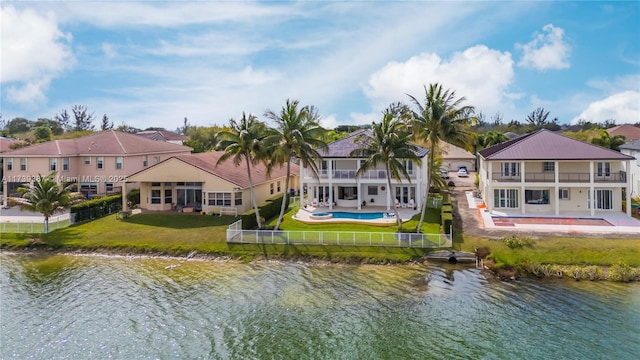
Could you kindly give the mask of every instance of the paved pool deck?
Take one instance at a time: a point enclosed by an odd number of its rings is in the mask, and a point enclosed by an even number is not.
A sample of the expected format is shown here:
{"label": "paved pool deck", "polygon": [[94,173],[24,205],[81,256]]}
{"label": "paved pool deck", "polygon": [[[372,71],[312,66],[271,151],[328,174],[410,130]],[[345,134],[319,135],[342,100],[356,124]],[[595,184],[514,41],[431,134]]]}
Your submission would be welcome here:
{"label": "paved pool deck", "polygon": [[[307,206],[306,208],[302,208],[292,217],[296,220],[311,224],[347,223],[356,223],[380,226],[389,226],[394,225],[397,223],[395,216],[388,216],[381,219],[364,220],[356,219],[353,220],[340,218],[341,219],[335,219],[331,218],[327,219],[316,219],[312,218],[313,214],[323,213],[335,211],[366,213],[381,212],[389,214],[393,214],[394,213],[393,209],[388,209],[382,206],[367,206],[360,210],[352,208],[336,207],[331,208],[327,207],[317,207]],[[411,208],[403,208],[401,207],[397,209],[399,216],[403,222],[408,221],[421,210],[415,210]]]}
{"label": "paved pool deck", "polygon": [[[467,200],[467,206],[471,209],[476,209],[482,221],[484,229],[494,230],[538,232],[544,233],[547,232],[559,232],[581,234],[601,234],[605,236],[612,233],[625,234],[636,234],[640,236],[640,221],[621,212],[608,212],[600,211],[595,213],[595,216],[591,216],[590,212],[570,212],[557,215],[550,213],[523,214],[519,211],[489,211],[484,208],[482,199],[473,196],[471,190],[464,193]],[[494,224],[493,217],[532,217],[541,219],[542,223],[545,218],[551,219],[564,218],[584,218],[603,219],[613,226],[580,225],[572,224],[552,224],[550,220],[548,224],[541,223],[535,224],[522,224],[514,223],[513,226],[502,226]]]}

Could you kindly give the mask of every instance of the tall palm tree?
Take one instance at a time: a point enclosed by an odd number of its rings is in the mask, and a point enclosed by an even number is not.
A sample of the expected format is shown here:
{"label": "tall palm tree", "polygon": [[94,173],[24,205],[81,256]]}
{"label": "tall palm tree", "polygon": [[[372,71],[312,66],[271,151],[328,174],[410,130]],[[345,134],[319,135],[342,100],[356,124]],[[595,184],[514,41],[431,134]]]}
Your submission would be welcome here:
{"label": "tall palm tree", "polygon": [[[371,131],[371,135],[365,134],[360,135],[356,140],[360,143],[360,147],[350,153],[350,156],[357,157],[367,158],[355,174],[359,176],[371,169],[376,169],[379,164],[384,166],[386,173],[387,189],[388,195],[391,191],[391,178],[401,182],[401,176],[411,182],[410,177],[404,164],[404,161],[420,162],[417,153],[418,147],[410,142],[411,137],[406,124],[403,120],[403,112],[399,104],[392,104],[389,108],[384,111],[382,119],[379,124],[373,122]],[[402,221],[399,216],[397,209],[394,205],[393,207],[399,231],[402,231]]]}
{"label": "tall palm tree", "polygon": [[604,130],[600,130],[600,137],[596,137],[591,140],[591,143],[596,145],[617,151],[620,151],[620,145],[623,145],[626,141],[625,135],[619,135],[611,136],[607,131],[603,129]]}
{"label": "tall palm tree", "polygon": [[[440,152],[438,145],[441,140],[462,148],[468,148],[471,140],[471,134],[467,129],[467,125],[473,122],[473,107],[460,105],[466,100],[464,97],[455,99],[455,91],[444,90],[442,86],[436,83],[424,87],[425,91],[424,104],[412,95],[408,95],[418,111],[412,111],[411,123],[414,139],[425,142],[429,148],[428,168],[433,168],[436,156],[436,151]],[[427,202],[432,181],[431,171],[427,171],[427,176],[425,200],[422,207],[422,211],[417,230],[419,233],[425,217]]]}
{"label": "tall palm tree", "polygon": [[269,171],[275,166],[287,165],[284,195],[280,213],[274,230],[278,230],[282,221],[288,200],[289,185],[292,159],[297,158],[301,167],[308,167],[317,177],[318,167],[316,160],[322,158],[318,150],[327,150],[326,131],[319,124],[320,117],[315,107],[311,106],[299,107],[299,100],[287,100],[285,105],[278,114],[268,110],[264,115],[275,122],[276,127],[270,130],[270,135],[264,140],[270,150],[271,161],[269,167]]}
{"label": "tall palm tree", "polygon": [[57,183],[55,177],[55,171],[46,177],[39,174],[32,183],[25,183],[16,190],[23,196],[15,199],[23,210],[42,213],[45,220],[45,233],[48,233],[49,225],[49,218],[56,212],[62,212],[66,208],[71,205],[74,200],[82,196],[78,193],[71,193],[71,188],[76,184],[71,184],[67,186]]}
{"label": "tall palm tree", "polygon": [[252,167],[264,160],[262,142],[267,135],[267,129],[265,124],[261,122],[253,115],[249,114],[248,116],[243,112],[242,117],[238,122],[234,119],[230,119],[228,128],[222,130],[216,136],[216,148],[224,151],[224,154],[218,159],[218,164],[232,158],[234,165],[239,166],[244,160],[246,167],[249,183],[251,200],[255,214],[258,228],[262,227],[259,210],[254,192],[252,176]]}

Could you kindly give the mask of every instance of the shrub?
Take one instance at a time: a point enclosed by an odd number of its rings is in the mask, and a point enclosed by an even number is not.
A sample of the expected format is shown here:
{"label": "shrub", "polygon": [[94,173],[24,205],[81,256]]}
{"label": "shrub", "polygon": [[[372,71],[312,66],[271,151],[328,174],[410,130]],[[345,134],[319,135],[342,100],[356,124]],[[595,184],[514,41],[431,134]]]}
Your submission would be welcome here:
{"label": "shrub", "polygon": [[608,272],[609,280],[616,281],[627,282],[637,280],[639,274],[630,266],[623,262],[619,262],[614,264],[609,267]]}
{"label": "shrub", "polygon": [[520,237],[520,236],[511,235],[513,236],[508,236],[503,238],[502,240],[504,241],[505,245],[511,249],[517,249],[525,247],[533,247],[535,243],[535,242],[532,238],[524,236]]}
{"label": "shrub", "polygon": [[593,266],[588,266],[584,268],[584,271],[585,277],[592,281],[596,280],[600,280],[604,278],[604,273],[601,267],[591,265]]}
{"label": "shrub", "polygon": [[85,201],[84,201],[71,207],[71,213],[75,222],[96,219],[116,212],[122,210],[122,194],[108,196]]}
{"label": "shrub", "polygon": [[449,229],[452,227],[453,221],[453,214],[451,213],[442,213],[441,219],[441,223],[443,228],[443,233],[448,233]]}
{"label": "shrub", "polygon": [[140,190],[138,189],[132,189],[127,195],[127,199],[128,203],[132,206],[141,204],[140,203]]}
{"label": "shrub", "polygon": [[[275,197],[268,199],[263,203],[258,206],[260,215],[266,219],[270,219],[279,215],[284,195],[280,195]],[[252,229],[257,227],[256,217],[255,214],[255,210],[252,208],[246,212],[241,214],[242,224],[243,229]]]}

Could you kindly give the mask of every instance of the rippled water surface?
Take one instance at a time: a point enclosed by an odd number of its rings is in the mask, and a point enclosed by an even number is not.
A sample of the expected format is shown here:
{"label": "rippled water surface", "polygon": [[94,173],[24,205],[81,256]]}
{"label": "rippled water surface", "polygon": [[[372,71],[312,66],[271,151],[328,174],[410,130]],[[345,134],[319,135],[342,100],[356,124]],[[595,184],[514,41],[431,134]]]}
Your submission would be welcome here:
{"label": "rippled water surface", "polygon": [[5,359],[200,358],[223,359],[451,359],[461,358],[514,359],[635,359],[640,352],[640,284],[629,284],[526,280],[506,283],[487,278],[479,271],[462,267],[418,266],[361,266],[272,263],[245,264],[214,261],[183,261],[171,259],[12,255],[0,255],[0,358]]}

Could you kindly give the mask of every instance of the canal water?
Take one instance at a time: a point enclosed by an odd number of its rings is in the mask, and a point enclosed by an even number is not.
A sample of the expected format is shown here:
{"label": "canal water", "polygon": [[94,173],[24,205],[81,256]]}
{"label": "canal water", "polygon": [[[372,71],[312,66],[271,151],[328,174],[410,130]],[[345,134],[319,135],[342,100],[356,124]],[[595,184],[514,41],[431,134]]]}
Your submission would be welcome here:
{"label": "canal water", "polygon": [[0,260],[0,359],[11,359],[314,359],[636,359],[640,351],[640,284],[529,279],[503,283],[474,269],[439,264],[431,266],[417,265],[388,266],[322,265],[270,262],[245,264],[236,262],[89,256],[2,254]]}

